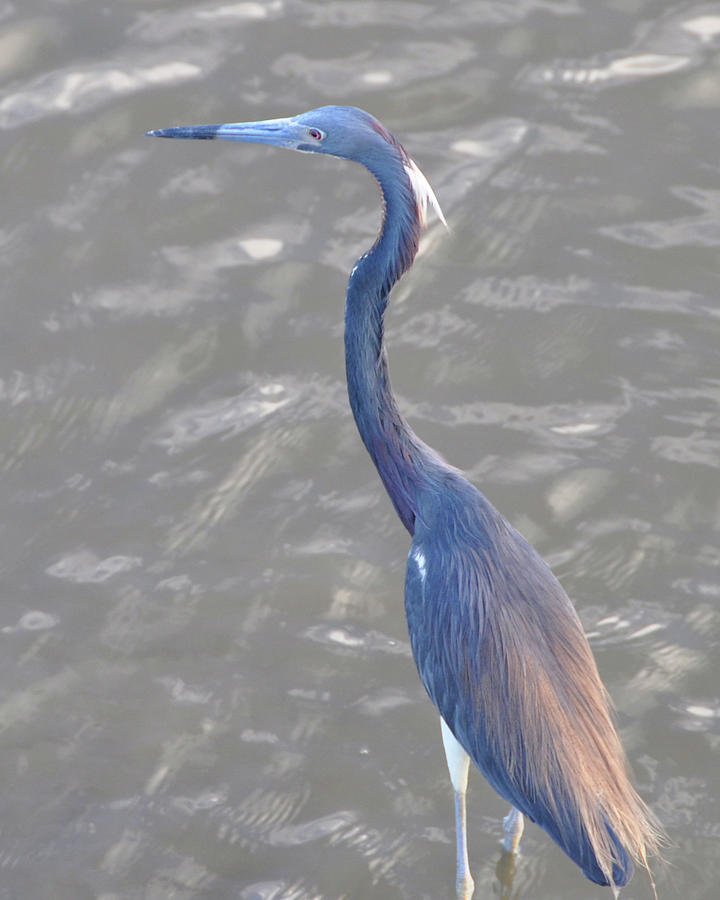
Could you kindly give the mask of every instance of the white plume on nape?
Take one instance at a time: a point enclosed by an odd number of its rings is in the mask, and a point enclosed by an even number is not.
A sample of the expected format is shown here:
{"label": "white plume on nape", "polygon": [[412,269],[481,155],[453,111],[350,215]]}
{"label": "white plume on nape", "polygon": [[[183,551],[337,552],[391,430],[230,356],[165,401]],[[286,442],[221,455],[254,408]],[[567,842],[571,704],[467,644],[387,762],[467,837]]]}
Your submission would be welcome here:
{"label": "white plume on nape", "polygon": [[419,219],[424,228],[427,224],[427,207],[428,201],[445,228],[449,230],[448,226],[434,191],[422,171],[411,158],[403,165],[408,176],[416,199]]}

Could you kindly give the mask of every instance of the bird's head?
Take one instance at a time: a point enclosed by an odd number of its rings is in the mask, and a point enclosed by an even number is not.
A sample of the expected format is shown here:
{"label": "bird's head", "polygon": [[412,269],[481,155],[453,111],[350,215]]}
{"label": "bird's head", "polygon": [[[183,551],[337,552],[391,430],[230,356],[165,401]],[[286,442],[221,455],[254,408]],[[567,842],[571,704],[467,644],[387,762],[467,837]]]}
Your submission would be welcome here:
{"label": "bird's head", "polygon": [[250,122],[173,127],[148,132],[149,136],[190,139],[211,139],[260,143],[308,152],[323,153],[362,162],[382,154],[400,155],[404,152],[399,144],[374,117],[359,108],[347,106],[326,106],[292,117]]}
{"label": "bird's head", "polygon": [[445,221],[432,189],[422,173],[397,140],[378,120],[364,110],[350,106],[325,106],[291,117],[249,122],[172,127],[148,132],[148,136],[187,139],[222,140],[259,143],[307,152],[320,153],[356,161],[364,165],[382,182],[385,174],[390,174],[401,165],[407,174],[417,201],[420,218],[424,221],[426,204],[430,202],[441,220]]}

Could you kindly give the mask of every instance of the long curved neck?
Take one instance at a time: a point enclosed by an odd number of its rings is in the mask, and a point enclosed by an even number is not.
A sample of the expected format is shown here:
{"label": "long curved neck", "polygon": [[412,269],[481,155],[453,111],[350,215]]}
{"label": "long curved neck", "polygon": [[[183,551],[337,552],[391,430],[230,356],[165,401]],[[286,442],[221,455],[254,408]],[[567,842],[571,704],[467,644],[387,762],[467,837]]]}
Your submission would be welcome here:
{"label": "long curved neck", "polygon": [[350,403],[359,432],[399,516],[409,532],[413,534],[419,493],[442,463],[439,457],[414,434],[400,413],[391,387],[384,341],[384,316],[391,288],[412,263],[418,247],[420,224],[414,192],[402,159],[376,167],[368,166],[379,182],[384,204],[384,216],[381,231],[375,244],[356,264],[348,283],[345,312],[345,347],[347,380]]}

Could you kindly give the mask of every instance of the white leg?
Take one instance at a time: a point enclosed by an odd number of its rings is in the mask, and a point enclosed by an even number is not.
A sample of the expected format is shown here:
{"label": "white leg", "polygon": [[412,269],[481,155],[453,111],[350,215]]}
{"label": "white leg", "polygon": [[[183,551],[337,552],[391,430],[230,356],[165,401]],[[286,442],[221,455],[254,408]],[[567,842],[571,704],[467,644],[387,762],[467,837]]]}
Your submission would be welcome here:
{"label": "white leg", "polygon": [[441,730],[448,768],[454,791],[455,805],[456,837],[456,892],[458,900],[471,900],[474,890],[474,882],[470,872],[467,845],[466,806],[466,796],[470,758],[454,736],[445,722],[441,717]]}
{"label": "white leg", "polygon": [[513,853],[517,851],[524,829],[524,818],[521,812],[512,806],[510,811],[503,821],[505,836],[503,842],[506,851]]}

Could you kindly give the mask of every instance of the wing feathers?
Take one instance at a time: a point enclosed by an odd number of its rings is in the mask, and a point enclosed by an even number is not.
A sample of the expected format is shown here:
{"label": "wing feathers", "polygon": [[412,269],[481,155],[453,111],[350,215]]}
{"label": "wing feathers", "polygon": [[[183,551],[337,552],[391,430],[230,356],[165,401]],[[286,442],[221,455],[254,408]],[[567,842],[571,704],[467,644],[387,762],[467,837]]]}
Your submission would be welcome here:
{"label": "wing feathers", "polygon": [[[483,541],[458,540],[458,527],[447,545],[433,539],[431,531],[416,534],[414,547],[424,554],[425,579],[408,580],[406,596],[411,642],[420,674],[427,689],[453,733],[498,792],[546,830],[595,882],[623,885],[633,873],[629,856],[647,867],[647,855],[658,851],[658,831],[652,816],[630,783],[626,760],[614,725],[609,701],[579,619],[557,580],[534,550],[492,510],[498,520],[484,521]],[[488,526],[496,532],[488,538]]]}

